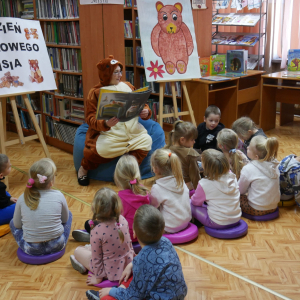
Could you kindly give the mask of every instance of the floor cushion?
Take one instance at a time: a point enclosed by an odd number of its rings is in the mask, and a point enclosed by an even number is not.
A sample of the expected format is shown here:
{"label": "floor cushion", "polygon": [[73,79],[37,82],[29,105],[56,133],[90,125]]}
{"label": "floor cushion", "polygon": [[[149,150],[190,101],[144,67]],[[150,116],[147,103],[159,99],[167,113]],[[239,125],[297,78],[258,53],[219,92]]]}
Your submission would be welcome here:
{"label": "floor cushion", "polygon": [[19,248],[18,247],[17,254],[17,255],[20,261],[21,261],[24,263],[34,265],[38,265],[50,263],[57,260],[63,256],[65,252],[65,248],[62,250],[58,252],[51,254],[36,256],[29,255],[24,252]]}
{"label": "floor cushion", "polygon": [[173,244],[179,244],[188,242],[198,237],[198,230],[197,226],[191,223],[189,223],[188,227],[185,229],[179,232],[171,234],[172,233],[167,233],[163,234],[163,236],[169,239],[172,243]]}
{"label": "floor cushion", "polygon": [[247,214],[243,212],[242,215],[245,218],[256,221],[267,221],[275,219],[279,217],[279,209],[277,208],[273,213],[265,214],[267,215],[258,216]]}

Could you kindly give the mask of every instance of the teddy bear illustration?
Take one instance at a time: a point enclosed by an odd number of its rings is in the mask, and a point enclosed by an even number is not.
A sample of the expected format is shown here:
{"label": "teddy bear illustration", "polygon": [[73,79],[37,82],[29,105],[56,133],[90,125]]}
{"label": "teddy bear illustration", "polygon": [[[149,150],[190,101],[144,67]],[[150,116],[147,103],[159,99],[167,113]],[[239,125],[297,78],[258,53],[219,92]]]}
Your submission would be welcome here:
{"label": "teddy bear illustration", "polygon": [[19,79],[19,76],[11,76],[11,74],[12,73],[8,72],[4,74],[5,75],[1,78],[0,87],[0,88],[4,88],[5,87],[10,88],[10,86],[19,87],[17,86],[21,86],[25,85],[17,79]]}
{"label": "teddy bear illustration", "polygon": [[24,29],[26,39],[29,40],[31,38],[29,29],[27,28]]}
{"label": "teddy bear illustration", "polygon": [[42,75],[40,69],[39,70],[38,60],[29,60],[30,69],[31,71],[31,75],[29,75],[29,78],[31,82],[41,83],[44,80]]}
{"label": "teddy bear illustration", "polygon": [[30,29],[31,31],[31,35],[32,35],[34,39],[38,39],[37,29],[30,28],[32,29]]}
{"label": "teddy bear illustration", "polygon": [[153,49],[157,56],[161,57],[165,66],[167,73],[173,75],[177,68],[178,73],[182,74],[186,73],[189,57],[192,53],[194,48],[192,36],[188,27],[182,20],[182,12],[183,8],[180,3],[176,3],[173,5],[164,5],[159,1],[155,3],[158,14],[158,22],[151,32],[151,44]]}

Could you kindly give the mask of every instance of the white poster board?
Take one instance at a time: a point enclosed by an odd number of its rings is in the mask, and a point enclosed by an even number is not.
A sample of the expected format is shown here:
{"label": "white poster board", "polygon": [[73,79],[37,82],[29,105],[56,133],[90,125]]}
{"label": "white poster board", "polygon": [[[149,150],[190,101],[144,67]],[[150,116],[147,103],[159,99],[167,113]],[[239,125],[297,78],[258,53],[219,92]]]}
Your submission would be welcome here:
{"label": "white poster board", "polygon": [[157,1],[141,0],[137,0],[142,47],[144,55],[144,61],[146,77],[148,82],[160,80],[181,80],[201,77],[193,19],[190,0],[181,0],[180,2],[172,0]]}
{"label": "white poster board", "polygon": [[97,4],[119,4],[124,5],[124,0],[80,0],[80,4],[82,5]]}
{"label": "white poster board", "polygon": [[53,90],[57,89],[51,65],[39,21],[26,20],[15,18],[8,18],[4,17],[0,19],[0,96],[3,95],[17,93],[25,93],[31,91]]}

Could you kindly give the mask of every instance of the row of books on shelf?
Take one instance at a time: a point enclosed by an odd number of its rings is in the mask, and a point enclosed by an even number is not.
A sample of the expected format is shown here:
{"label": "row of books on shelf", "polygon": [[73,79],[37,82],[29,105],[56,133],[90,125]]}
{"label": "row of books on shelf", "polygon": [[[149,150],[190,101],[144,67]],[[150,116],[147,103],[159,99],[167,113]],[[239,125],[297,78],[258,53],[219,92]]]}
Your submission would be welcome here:
{"label": "row of books on shelf", "polygon": [[[124,20],[124,37],[127,38],[133,38],[133,37],[132,20]],[[138,17],[137,17],[136,16],[135,23],[135,36],[137,39],[141,39],[140,38],[139,20]]]}
{"label": "row of books on shelf", "polygon": [[54,116],[59,119],[65,119],[75,121],[79,123],[83,123],[84,121],[84,102],[80,101],[58,98],[53,95],[45,94],[43,94],[42,97],[43,112],[52,116]]}
{"label": "row of books on shelf", "polygon": [[[133,66],[134,59],[133,54],[133,47],[125,47],[125,64],[127,65],[131,65]],[[138,46],[136,48],[136,65],[139,66],[144,66],[144,56],[143,52],[142,47]]]}
{"label": "row of books on shelf", "polygon": [[[35,128],[31,118],[28,112],[24,111],[21,109],[18,110],[18,111],[21,124],[22,128],[26,129],[30,129],[35,131]],[[40,128],[42,128],[42,120],[41,122],[42,115],[40,114],[35,114],[35,117]],[[10,122],[15,123],[15,119],[12,111],[10,112],[8,112],[9,120]]]}
{"label": "row of books on shelf", "polygon": [[74,75],[58,74],[57,79],[58,77],[58,94],[74,97],[80,98],[84,98],[83,97],[82,76]]}
{"label": "row of books on shelf", "polygon": [[125,65],[133,65],[133,47],[125,47]]}
{"label": "row of books on shelf", "polygon": [[235,46],[233,45],[246,46],[253,46],[258,42],[259,38],[259,34],[257,33],[245,34],[245,33],[221,32],[223,33],[218,33],[212,37],[212,44],[217,45],[230,45]]}
{"label": "row of books on shelf", "polygon": [[239,50],[228,50],[226,54],[213,55],[209,57],[200,57],[199,60],[201,75],[205,79],[214,80],[214,78],[210,78],[208,77],[219,75],[226,75],[230,77],[239,76],[247,73],[247,69],[248,51],[243,49]]}
{"label": "row of books on shelf", "polygon": [[1,0],[0,3],[0,17],[20,17],[21,15],[22,8],[21,6],[21,2],[16,0]]}
{"label": "row of books on shelf", "polygon": [[125,73],[126,77],[126,81],[130,82],[133,86],[134,84],[134,72],[132,71],[127,71],[127,69]]}
{"label": "row of books on shelf", "polygon": [[33,19],[34,17],[34,13],[33,0],[24,0],[22,1],[23,7],[23,11],[20,13],[22,13],[21,18],[26,19]]}
{"label": "row of books on shelf", "polygon": [[223,26],[226,25],[235,26],[239,25],[244,26],[255,26],[256,24],[260,19],[260,14],[237,14],[232,13],[228,14],[217,14],[213,16],[212,23],[214,25],[219,25]]}
{"label": "row of books on shelf", "polygon": [[[38,111],[40,110],[40,106],[39,99],[34,99],[29,95],[31,94],[27,94],[27,96],[30,102],[33,109],[34,110]],[[26,108],[26,107],[23,97],[21,95],[17,95],[15,98],[16,102],[17,105],[22,108]]]}
{"label": "row of books on shelf", "polygon": [[81,49],[62,48],[58,48],[48,47],[47,49],[51,64],[53,69],[56,70],[62,71],[81,72],[82,70],[81,53]]}
{"label": "row of books on shelf", "polygon": [[79,0],[36,0],[36,7],[37,19],[67,19],[78,18],[79,16],[79,9],[78,11]]}
{"label": "row of books on shelf", "polygon": [[49,44],[68,45],[80,45],[80,37],[79,22],[77,21],[71,21],[69,22],[45,22],[43,26],[44,36],[45,42]]}
{"label": "row of books on shelf", "polygon": [[124,7],[132,7],[132,3],[134,3],[134,7],[137,7],[137,3],[136,0],[124,0]]}
{"label": "row of books on shelf", "polygon": [[[144,86],[149,85],[149,86],[153,93],[159,93],[159,83],[157,82],[146,82]],[[175,82],[175,87],[176,95],[177,97],[181,97],[181,82]],[[165,85],[165,95],[172,95],[171,83],[170,82],[166,82]],[[142,75],[142,76],[146,77],[143,75]]]}
{"label": "row of books on shelf", "polygon": [[76,133],[78,126],[74,125],[74,126],[53,120],[52,117],[46,116],[46,134],[51,137],[55,138],[68,144],[74,145],[74,141]]}

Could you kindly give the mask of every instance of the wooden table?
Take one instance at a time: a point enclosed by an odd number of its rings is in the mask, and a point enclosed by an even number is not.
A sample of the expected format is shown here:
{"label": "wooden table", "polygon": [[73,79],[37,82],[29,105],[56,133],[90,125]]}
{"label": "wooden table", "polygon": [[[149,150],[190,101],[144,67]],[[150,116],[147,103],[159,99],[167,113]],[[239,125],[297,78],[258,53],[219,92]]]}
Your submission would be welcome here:
{"label": "wooden table", "polygon": [[286,73],[286,71],[282,71],[262,76],[263,85],[262,88],[262,95],[260,117],[260,127],[265,131],[275,128],[276,118],[276,102],[280,102],[280,120],[279,122],[280,126],[292,122],[294,118],[294,104],[300,104],[300,78],[293,78],[284,76]]}
{"label": "wooden table", "polygon": [[[240,117],[245,116],[249,116],[257,125],[259,122],[259,118],[261,98],[262,80],[262,75],[265,71],[248,70],[247,75],[239,77],[230,78],[229,80],[219,81],[211,81],[203,79],[198,79],[186,82],[189,96],[197,124],[203,122],[204,115],[206,108],[210,105],[215,105],[219,107],[221,111],[221,121],[226,127],[230,128],[233,122]],[[183,120],[190,120],[186,115]],[[182,109],[186,109],[184,104]]]}

